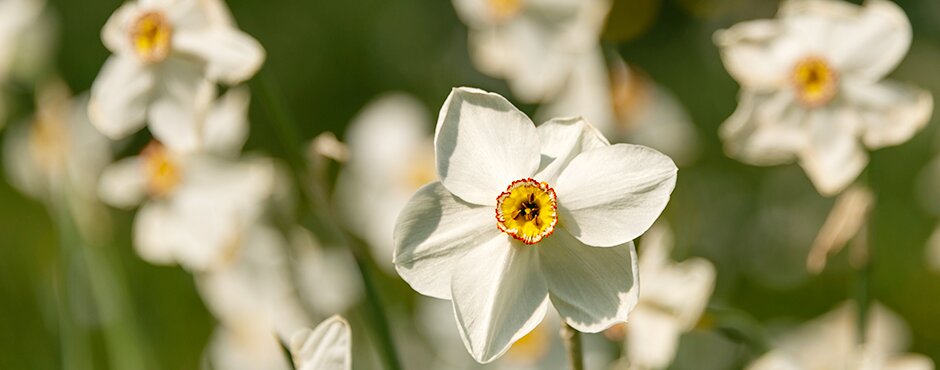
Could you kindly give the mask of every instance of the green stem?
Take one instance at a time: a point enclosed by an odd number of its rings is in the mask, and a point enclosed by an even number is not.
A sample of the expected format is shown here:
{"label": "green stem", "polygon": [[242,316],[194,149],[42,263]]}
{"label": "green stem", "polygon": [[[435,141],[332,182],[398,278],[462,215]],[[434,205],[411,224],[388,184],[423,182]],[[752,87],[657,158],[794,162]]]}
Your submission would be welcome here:
{"label": "green stem", "polygon": [[111,366],[115,369],[147,369],[153,358],[145,355],[132,307],[127,298],[124,276],[120,272],[115,260],[106,255],[105,249],[89,245],[83,241],[69,212],[65,196],[58,205],[54,205],[57,209],[58,216],[57,221],[61,235],[69,241],[71,252],[79,266],[83,280],[87,279],[95,306],[101,321]]}
{"label": "green stem", "polygon": [[76,248],[75,234],[65,227],[63,220],[67,220],[67,211],[64,206],[49,204],[49,210],[54,212],[54,218],[58,227],[59,251],[59,269],[55,288],[59,325],[59,336],[62,355],[62,369],[69,370],[84,370],[93,368],[93,362],[91,357],[90,338],[86,330],[76,322],[73,304],[73,295],[77,293],[75,287],[80,281],[72,278],[75,266],[73,264],[74,252]]}
{"label": "green stem", "polygon": [[563,323],[561,328],[560,335],[564,343],[568,356],[569,369],[573,370],[583,370],[584,368],[583,354],[580,333],[566,323]]}
{"label": "green stem", "polygon": [[312,231],[326,243],[348,248],[354,256],[365,287],[366,301],[373,332],[380,345],[380,353],[388,370],[398,370],[402,369],[397,355],[386,315],[383,309],[380,297],[373,278],[368,251],[355,243],[351,243],[348,237],[335,221],[331,214],[325,191],[319,182],[314,179],[304,159],[300,136],[297,131],[297,127],[283,99],[278,93],[273,80],[263,69],[253,84],[253,89],[259,93],[262,103],[271,119],[280,141],[284,146],[285,158],[292,170],[291,176],[296,188],[299,189],[301,214],[311,216],[303,219],[303,225]]}

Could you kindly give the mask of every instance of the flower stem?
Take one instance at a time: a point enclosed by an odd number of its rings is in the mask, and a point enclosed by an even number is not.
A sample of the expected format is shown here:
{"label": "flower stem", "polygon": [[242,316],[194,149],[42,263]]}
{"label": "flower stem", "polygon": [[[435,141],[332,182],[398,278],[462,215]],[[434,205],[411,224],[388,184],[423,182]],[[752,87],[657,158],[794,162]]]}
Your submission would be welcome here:
{"label": "flower stem", "polygon": [[321,238],[324,242],[344,247],[350,250],[355,258],[365,288],[367,309],[371,323],[371,328],[379,344],[380,354],[388,370],[402,370],[397,354],[386,315],[374,281],[368,252],[355,243],[351,243],[348,237],[335,221],[331,214],[324,188],[313,176],[304,158],[301,141],[295,122],[274,85],[274,81],[263,68],[253,86],[254,90],[259,92],[262,103],[265,107],[285,151],[285,158],[291,168],[291,176],[301,198],[300,207],[300,214],[308,217],[302,217],[302,224]]}
{"label": "flower stem", "polygon": [[573,370],[583,370],[584,368],[583,355],[580,332],[579,332],[566,323],[563,323],[560,331],[560,335],[564,343],[568,356],[569,369]]}

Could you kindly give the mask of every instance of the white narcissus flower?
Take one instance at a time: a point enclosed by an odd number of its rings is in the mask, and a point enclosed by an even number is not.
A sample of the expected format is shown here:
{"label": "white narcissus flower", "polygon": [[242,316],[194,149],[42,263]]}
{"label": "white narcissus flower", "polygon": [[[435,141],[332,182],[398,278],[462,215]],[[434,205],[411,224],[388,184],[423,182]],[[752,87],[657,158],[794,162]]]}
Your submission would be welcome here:
{"label": "white narcissus flower", "polygon": [[209,344],[207,355],[214,367],[222,369],[290,369],[278,341],[278,337],[286,338],[298,329],[309,325],[291,281],[287,240],[273,228],[261,225],[253,225],[241,236],[239,247],[224,261],[213,268],[196,275],[197,287],[208,309],[220,323]]}
{"label": "white narcissus flower", "polygon": [[550,99],[561,90],[568,81],[576,58],[582,54],[593,51],[612,3],[608,0],[453,0],[458,15],[469,28],[469,40],[470,54],[477,68],[488,75],[507,79],[514,94],[524,101],[532,102]]}
{"label": "white narcissus flower", "polygon": [[[44,68],[48,67],[54,42],[54,27],[51,20],[44,11],[45,5],[45,0],[0,0],[0,84],[19,78],[25,79],[38,77]],[[0,127],[4,126],[6,111],[2,91],[0,91]]]}
{"label": "white narcissus flower", "polygon": [[355,117],[346,134],[350,157],[338,177],[335,195],[341,218],[350,229],[364,239],[372,248],[377,264],[393,273],[392,257],[394,252],[393,233],[396,218],[414,192],[424,185],[436,180],[433,143],[429,128],[432,123],[422,104],[413,97],[399,93],[394,93],[381,96],[370,103]]}
{"label": "white narcissus flower", "polygon": [[29,122],[13,126],[4,139],[4,166],[8,175],[8,181],[20,191],[37,199],[56,201],[64,190],[75,196],[85,196],[94,200],[97,179],[103,168],[110,162],[112,154],[109,141],[94,129],[88,121],[85,107],[88,99],[81,97],[73,99],[67,87],[61,82],[53,82],[41,86],[37,94],[36,112]]}
{"label": "white narcissus flower", "polygon": [[134,221],[134,244],[139,255],[149,262],[158,264],[179,263],[190,270],[204,270],[219,262],[237,246],[244,230],[254,223],[264,208],[266,200],[273,190],[274,173],[273,164],[263,159],[235,161],[198,153],[177,153],[155,142],[147,146],[140,155],[123,159],[106,168],[100,179],[99,195],[105,202],[117,207],[132,208],[143,203]]}
{"label": "white narcissus flower", "polygon": [[294,362],[294,367],[298,370],[350,370],[352,361],[351,348],[351,332],[349,324],[341,316],[334,316],[318,324],[313,330],[307,329],[302,329],[293,334],[290,341],[290,352]]}
{"label": "white narcissus flower", "polygon": [[807,323],[781,338],[771,351],[763,355],[748,366],[746,370],[792,370],[815,369],[870,370],[934,370],[934,364],[930,359],[922,355],[901,353],[908,347],[909,334],[902,319],[882,305],[875,303],[870,306],[866,336],[867,342],[862,345],[858,344],[857,326],[857,305],[853,302],[846,302],[834,310]]}
{"label": "white narcissus flower", "polygon": [[231,16],[222,0],[140,0],[123,4],[111,17],[102,30],[102,40],[113,55],[106,61],[92,87],[89,113],[92,121],[101,132],[113,139],[123,138],[141,129],[147,120],[154,137],[177,150],[190,150],[198,140],[197,130],[192,127],[194,106],[206,83],[234,84],[247,80],[259,69],[264,58],[264,50],[256,40],[237,29]]}
{"label": "white narcissus flower", "polygon": [[632,314],[627,326],[627,356],[632,369],[667,369],[675,357],[681,335],[693,329],[705,309],[714,287],[716,274],[714,266],[703,258],[690,258],[678,263],[671,261],[669,256],[673,245],[672,233],[667,224],[658,224],[653,226],[641,240],[640,249],[639,272],[642,277],[639,302]]}
{"label": "white narcissus flower", "polygon": [[697,134],[690,118],[675,96],[644,74],[626,63],[618,56],[609,60],[599,47],[577,58],[571,79],[559,95],[538,112],[537,117],[559,117],[579,115],[591,122],[603,133],[614,140],[649,146],[670,156],[681,166],[693,162],[698,152]]}
{"label": "white narcissus flower", "polygon": [[933,102],[930,92],[883,78],[900,63],[910,46],[912,35],[911,26],[903,10],[892,2],[881,0],[868,0],[863,7],[837,0],[794,0],[783,3],[776,19],[744,22],[714,34],[725,66],[742,87],[738,108],[720,129],[728,154],[743,161],[757,165],[772,165],[798,161],[821,195],[834,195],[851,183],[867,164],[868,158],[865,148],[874,149],[903,143],[924,127],[932,113]]}
{"label": "white narcissus flower", "polygon": [[494,360],[541,321],[551,301],[565,321],[580,332],[598,332],[626,318],[637,302],[637,265],[632,240],[647,230],[664,209],[675,184],[677,168],[667,156],[646,147],[624,144],[611,145],[591,126],[580,118],[554,119],[536,127],[529,118],[499,95],[469,88],[457,88],[452,91],[440,111],[435,136],[436,167],[440,181],[421,187],[399,216],[395,232],[395,263],[398,273],[418,292],[433,297],[451,300],[465,346],[476,361],[484,363]]}

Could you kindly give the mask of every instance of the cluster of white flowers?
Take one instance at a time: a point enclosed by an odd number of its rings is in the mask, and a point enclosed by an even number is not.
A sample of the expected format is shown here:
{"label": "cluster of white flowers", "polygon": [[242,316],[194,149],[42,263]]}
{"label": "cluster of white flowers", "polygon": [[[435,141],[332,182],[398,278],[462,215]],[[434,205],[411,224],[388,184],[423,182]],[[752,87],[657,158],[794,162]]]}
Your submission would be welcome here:
{"label": "cluster of white flowers", "polygon": [[[342,142],[328,132],[311,143],[313,170],[323,170],[327,157],[341,165],[329,205],[305,198],[303,208],[338,205],[334,228],[349,245],[320,245],[320,236],[299,225],[307,216],[277,206],[293,202],[294,190],[306,195],[331,186],[309,173],[294,174],[301,189],[293,189],[277,159],[243,152],[250,132],[248,81],[258,73],[266,57],[261,43],[239,29],[223,0],[131,0],[120,6],[104,24],[100,37],[110,53],[88,93],[73,97],[64,81],[40,75],[50,35],[42,0],[0,0],[0,83],[30,75],[35,86],[35,113],[4,131],[3,160],[9,183],[25,194],[66,211],[86,239],[100,238],[107,213],[98,200],[134,217],[131,242],[139,258],[156,265],[179,266],[193,275],[197,290],[217,324],[203,358],[212,369],[350,370],[354,359],[350,323],[334,313],[349,311],[363,295],[379,307],[369,271],[373,264],[419,293],[414,323],[382,323],[385,307],[370,308],[372,325],[414,326],[436,352],[430,355],[409,340],[398,350],[417,353],[413,361],[445,368],[469,369],[492,362],[499,369],[561,369],[568,334],[556,339],[555,331],[606,334],[586,339],[617,342],[617,352],[584,349],[588,363],[632,370],[668,369],[679,356],[685,334],[713,324],[709,304],[718,284],[718,269],[704,257],[672,259],[676,235],[662,216],[677,186],[678,166],[692,165],[700,149],[693,121],[670,90],[599,42],[612,0],[452,0],[458,16],[469,28],[470,57],[481,72],[504,80],[515,100],[538,104],[532,119],[502,95],[464,86],[450,90],[434,123],[424,103],[404,93],[387,93],[374,99],[350,122]],[[868,0],[860,6],[840,0],[786,0],[774,19],[746,21],[713,34],[726,70],[742,86],[737,108],[718,130],[727,156],[762,167],[797,162],[821,196],[838,196],[807,257],[807,270],[820,273],[830,256],[855,240],[854,268],[870,264],[866,233],[877,198],[861,175],[868,164],[868,151],[905,143],[927,125],[934,107],[930,91],[886,78],[904,58],[912,42],[912,27],[902,8],[887,0]],[[924,356],[905,353],[910,338],[902,319],[881,305],[860,298],[773,340],[770,352],[756,354],[748,370],[850,369],[931,370],[934,362]],[[929,243],[933,263],[940,267],[940,228]],[[146,127],[151,139],[146,143],[131,139]],[[3,100],[0,96],[0,123],[6,122]],[[567,343],[574,363],[578,346]]]}

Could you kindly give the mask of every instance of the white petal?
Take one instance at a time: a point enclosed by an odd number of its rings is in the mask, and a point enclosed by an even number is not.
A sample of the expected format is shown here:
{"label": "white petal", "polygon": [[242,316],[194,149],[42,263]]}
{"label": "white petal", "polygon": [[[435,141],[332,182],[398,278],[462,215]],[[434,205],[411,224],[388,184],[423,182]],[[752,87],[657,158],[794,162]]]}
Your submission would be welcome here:
{"label": "white petal", "polygon": [[940,272],[940,227],[937,227],[934,231],[931,236],[927,241],[926,254],[926,263],[929,268],[934,271]]}
{"label": "white petal", "polygon": [[606,138],[595,128],[581,117],[575,118],[556,118],[542,124],[538,127],[541,149],[542,163],[538,172],[534,177],[538,180],[553,184],[561,173],[575,157],[583,152],[605,147],[610,145]]}
{"label": "white petal", "polygon": [[222,82],[228,84],[235,84],[251,78],[260,68],[265,58],[265,51],[258,41],[245,33],[234,28],[222,27],[215,27],[199,32],[186,32],[175,35],[173,41],[176,50],[199,57],[207,63],[206,75],[210,80]]}
{"label": "white petal", "polygon": [[928,357],[917,354],[907,354],[891,360],[886,366],[884,370],[934,370],[934,362]]}
{"label": "white petal", "polygon": [[748,370],[804,370],[805,368],[799,365],[795,359],[779,350],[774,350],[760,357],[746,368]]}
{"label": "white petal", "polygon": [[796,155],[807,143],[807,136],[804,126],[806,111],[795,104],[792,93],[788,91],[769,93],[758,93],[748,90],[744,90],[734,113],[720,126],[720,135],[724,143],[724,148],[729,156],[749,164],[766,166],[792,162]]}
{"label": "white petal", "polygon": [[394,262],[399,275],[419,293],[438,298],[451,299],[451,275],[459,262],[470,249],[477,248],[479,244],[502,234],[496,226],[494,210],[488,207],[472,205],[461,200],[448,192],[441,183],[437,182],[422,187],[407,204],[399,216],[394,234],[396,248]]}
{"label": "white petal", "polygon": [[3,144],[3,163],[7,181],[18,190],[36,199],[41,199],[49,194],[50,180],[35,159],[31,145],[31,123],[23,123],[13,125],[4,133]]}
{"label": "white petal", "polygon": [[808,121],[810,133],[809,144],[800,154],[800,163],[819,192],[825,196],[835,195],[849,185],[861,172],[868,162],[868,157],[858,141],[856,134],[860,123],[857,116],[847,109],[835,108],[818,109],[809,113]]}
{"label": "white petal", "polygon": [[116,207],[125,208],[131,208],[137,206],[147,196],[147,189],[146,176],[139,157],[130,157],[116,162],[105,168],[100,177],[99,182],[98,195],[104,202]]}
{"label": "white petal", "polygon": [[181,233],[183,229],[178,221],[178,217],[168,205],[160,202],[153,202],[144,205],[137,213],[134,222],[134,247],[140,257],[153,264],[170,264],[174,262],[177,248],[184,237]]}
{"label": "white petal", "polygon": [[91,96],[88,109],[89,117],[96,128],[111,139],[121,139],[139,130],[143,127],[151,92],[155,84],[155,79],[152,70],[131,56],[121,56],[117,55],[109,58],[105,63],[91,87]]}
{"label": "white petal", "polygon": [[467,202],[483,205],[495,205],[496,199],[512,181],[532,176],[538,168],[540,159],[538,134],[534,125],[529,118],[500,95],[469,88],[457,88],[451,91],[440,112],[435,137],[435,148],[438,174],[444,186],[451,192]]}
{"label": "white petal", "polygon": [[113,53],[121,53],[132,52],[130,42],[130,35],[128,27],[135,18],[141,14],[140,6],[132,2],[127,2],[120,6],[109,18],[102,29],[101,34],[102,41],[106,47]]}
{"label": "white petal", "polygon": [[[388,182],[396,182],[414,168],[415,153],[424,153],[421,146],[431,147],[429,129],[430,119],[426,110],[422,103],[412,96],[401,93],[389,93],[374,99],[355,116],[346,132],[345,139],[349,146],[351,153],[348,167],[364,180],[379,183],[385,188],[398,186]],[[433,154],[433,148],[428,152]],[[432,163],[431,171],[434,171]]]}
{"label": "white petal", "polygon": [[583,332],[596,333],[620,322],[626,322],[629,314],[637,304],[639,291],[637,259],[635,250],[632,242],[610,248],[596,248],[583,244],[577,240],[564,229],[556,229],[553,235],[549,236],[536,246],[552,303],[567,323],[577,330]]}
{"label": "white petal", "polygon": [[543,24],[546,20],[535,17],[523,17],[505,26],[502,47],[503,58],[509,60],[503,74],[515,96],[526,102],[538,102],[547,100],[556,96],[570,76],[575,60],[575,50],[568,50],[559,39],[564,35],[557,35],[558,31],[548,31],[549,26]]}
{"label": "white petal", "polygon": [[468,26],[473,28],[486,26],[494,21],[489,8],[489,2],[476,0],[452,0],[456,12],[461,21]]}
{"label": "white petal", "polygon": [[453,266],[452,293],[454,308],[462,338],[466,347],[474,359],[481,363],[491,362],[507,351],[512,343],[532,331],[544,317],[548,304],[548,295],[545,282],[541,275],[537,248],[513,241],[508,235],[501,234],[487,240],[483,240],[467,252],[458,265]]}
{"label": "white petal", "polygon": [[802,56],[804,47],[798,40],[787,34],[785,27],[776,20],[758,20],[739,23],[728,29],[716,32],[714,36],[714,42],[720,49],[722,61],[730,74],[745,88],[761,90],[775,89],[785,83],[789,76],[792,66],[796,59]]}
{"label": "white petal", "polygon": [[193,151],[199,147],[201,142],[201,127],[206,113],[199,111],[206,104],[207,96],[214,95],[214,86],[202,78],[200,67],[195,63],[177,58],[166,60],[161,66],[160,80],[157,86],[149,113],[149,127],[153,136],[167,147],[177,152],[188,152]]}
{"label": "white petal", "polygon": [[202,137],[205,148],[212,153],[237,154],[245,143],[249,132],[248,111],[250,96],[247,87],[232,88],[214,103],[210,109],[203,128]]}
{"label": "white petal", "polygon": [[892,1],[869,0],[861,7],[855,7],[852,17],[836,24],[830,36],[834,42],[830,44],[831,49],[828,53],[839,70],[847,75],[862,76],[871,81],[877,81],[893,70],[905,56],[910,46],[912,38],[912,30],[910,22],[902,9]]}
{"label": "white petal", "polygon": [[907,141],[916,133],[925,127],[931,117],[933,109],[933,100],[930,92],[913,86],[888,80],[875,83],[866,83],[854,81],[847,81],[843,91],[847,100],[851,102],[863,121],[862,139],[866,146],[873,149],[900,144]]}
{"label": "white petal", "polygon": [[303,329],[293,334],[290,340],[290,351],[294,361],[295,369],[300,370],[350,370],[352,360],[351,351],[351,332],[349,324],[340,316],[334,316],[319,324],[314,330]]}
{"label": "white petal", "polygon": [[671,364],[676,354],[682,332],[681,323],[674,317],[654,308],[640,305],[631,315],[627,328],[627,353],[631,364],[644,369],[665,369]]}
{"label": "white petal", "polygon": [[675,185],[677,168],[668,157],[650,148],[627,144],[618,144],[579,154],[561,174],[555,188],[557,194],[560,224],[580,241],[591,246],[608,247],[624,244],[634,239],[647,230],[658,217],[664,208]]}

